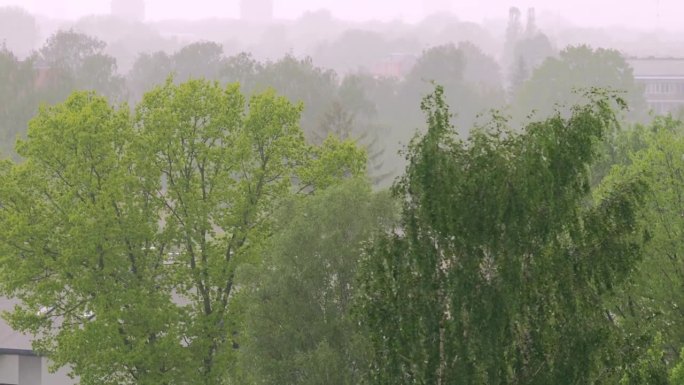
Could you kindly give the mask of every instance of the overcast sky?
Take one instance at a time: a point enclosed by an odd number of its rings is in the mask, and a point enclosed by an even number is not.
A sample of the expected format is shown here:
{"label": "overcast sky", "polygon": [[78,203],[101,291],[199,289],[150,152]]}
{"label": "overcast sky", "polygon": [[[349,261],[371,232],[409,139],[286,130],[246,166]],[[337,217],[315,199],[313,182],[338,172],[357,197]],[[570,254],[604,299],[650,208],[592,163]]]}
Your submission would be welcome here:
{"label": "overcast sky", "polygon": [[[602,26],[625,25],[648,29],[659,27],[669,29],[682,29],[684,14],[684,0],[486,0],[452,0],[452,11],[465,20],[480,21],[484,18],[505,18],[509,7],[513,5],[523,8],[535,6],[540,14],[546,10],[556,13],[578,25],[591,26]],[[330,9],[335,16],[346,19],[364,20],[373,19],[391,20],[397,18],[413,21],[420,19],[423,14],[423,0],[275,0],[277,18],[295,18],[305,11],[326,8]],[[196,19],[213,16],[222,17],[237,17],[239,0],[146,0],[148,20],[156,20],[174,18]],[[19,5],[33,12],[52,16],[73,18],[89,14],[103,14],[109,11],[109,0],[0,0],[0,5]]]}

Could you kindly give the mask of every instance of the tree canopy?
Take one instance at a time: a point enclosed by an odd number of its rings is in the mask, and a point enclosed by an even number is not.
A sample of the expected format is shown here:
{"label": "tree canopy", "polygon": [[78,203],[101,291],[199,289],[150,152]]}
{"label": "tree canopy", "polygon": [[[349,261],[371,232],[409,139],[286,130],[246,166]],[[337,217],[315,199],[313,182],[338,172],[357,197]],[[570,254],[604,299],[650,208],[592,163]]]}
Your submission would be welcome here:
{"label": "tree canopy", "polygon": [[36,62],[50,71],[49,86],[52,93],[48,99],[52,102],[61,102],[72,92],[76,90],[87,90],[96,91],[114,100],[122,100],[125,93],[123,78],[117,73],[117,64],[115,59],[105,53],[106,42],[72,30],[64,31],[60,30],[49,37],[37,54]]}
{"label": "tree canopy", "polygon": [[240,353],[246,379],[241,383],[276,384],[360,384],[366,379],[369,350],[364,328],[351,315],[353,297],[356,290],[356,276],[363,246],[376,232],[391,228],[395,214],[395,205],[387,193],[373,193],[367,180],[355,179],[329,189],[310,199],[297,199],[289,202],[277,216],[275,235],[264,252],[263,265],[254,270],[250,282],[243,336],[240,340]]}
{"label": "tree canopy", "polygon": [[76,93],[59,105],[43,108],[31,122],[27,139],[18,145],[18,153],[27,160],[19,164],[3,163],[0,221],[5,230],[0,237],[2,294],[21,299],[23,304],[8,316],[14,328],[37,335],[36,350],[49,354],[57,365],[70,364],[83,384],[182,384],[189,383],[218,384],[224,381],[234,359],[233,338],[239,319],[234,310],[236,271],[241,264],[258,263],[261,249],[271,233],[272,216],[282,200],[297,193],[312,194],[349,176],[363,175],[366,156],[351,143],[329,138],[320,148],[307,145],[298,124],[301,108],[270,91],[253,96],[247,102],[237,85],[222,86],[198,79],[178,85],[169,82],[147,94],[132,115],[127,107],[117,108],[92,93]]}
{"label": "tree canopy", "polygon": [[567,112],[574,104],[583,103],[584,91],[594,87],[604,88],[619,92],[630,108],[629,115],[631,119],[642,119],[646,112],[646,107],[643,92],[634,80],[633,70],[625,60],[621,53],[615,50],[599,48],[595,49],[585,45],[568,47],[560,52],[558,57],[548,57],[537,69],[527,68],[532,71],[529,80],[519,86],[512,102],[514,113],[518,119],[523,119],[532,112],[541,119],[551,116],[558,108],[564,108]]}
{"label": "tree canopy", "polygon": [[0,105],[0,149],[3,158],[13,153],[13,144],[17,136],[24,133],[26,129],[26,122],[34,115],[37,97],[34,87],[34,70],[32,61],[21,61],[11,52],[4,48],[0,48],[0,99],[4,101]]}
{"label": "tree canopy", "polygon": [[655,119],[651,125],[638,127],[622,135],[635,137],[632,141],[641,144],[630,153],[627,161],[614,166],[606,179],[607,183],[617,183],[628,179],[641,178],[650,186],[643,209],[638,214],[638,226],[650,235],[650,240],[644,249],[644,259],[638,266],[615,306],[615,312],[630,335],[642,349],[653,348],[642,340],[652,342],[657,333],[661,335],[661,340],[654,350],[663,353],[662,361],[670,364],[676,361],[684,345],[684,329],[680,324],[684,303],[683,291],[675,289],[684,285],[684,261],[682,257],[682,214],[684,210],[680,196],[684,181],[682,177],[684,162],[681,155],[684,148],[684,132],[682,122],[664,117]]}
{"label": "tree canopy", "polygon": [[[646,115],[643,86],[620,51],[581,45],[554,51],[568,37],[559,29],[547,35],[537,26],[534,8],[527,10],[526,28],[520,9],[511,8],[508,25],[464,22],[449,14],[431,16],[410,28],[399,21],[348,25],[326,11],[310,13],[291,23],[264,24],[219,20],[190,24],[175,21],[147,23],[103,15],[89,16],[72,23],[73,30],[55,32],[34,52],[39,23],[50,31],[58,25],[17,8],[0,8],[0,149],[7,160],[0,162],[0,293],[20,305],[2,316],[18,331],[35,336],[35,351],[75,374],[84,385],[291,384],[563,384],[684,385],[684,359],[682,233],[684,173],[684,124],[673,118]],[[673,102],[679,85],[652,84],[648,96]],[[382,190],[405,168],[389,192]]]}
{"label": "tree canopy", "polygon": [[460,140],[455,133],[441,87],[423,101],[429,131],[412,142],[407,153],[409,166],[393,191],[403,203],[401,226],[376,240],[367,252],[359,301],[362,322],[368,324],[374,349],[373,384],[458,384],[495,383],[553,384],[558,383],[615,383],[621,376],[620,332],[604,300],[625,278],[641,257],[640,237],[635,214],[645,186],[638,178],[614,185],[592,200],[590,194],[587,165],[597,158],[597,144],[616,124],[609,97],[601,93],[590,95],[591,103],[573,108],[570,118],[559,115],[528,125],[520,134],[510,130],[503,119],[495,119],[489,127],[474,131],[468,140]]}

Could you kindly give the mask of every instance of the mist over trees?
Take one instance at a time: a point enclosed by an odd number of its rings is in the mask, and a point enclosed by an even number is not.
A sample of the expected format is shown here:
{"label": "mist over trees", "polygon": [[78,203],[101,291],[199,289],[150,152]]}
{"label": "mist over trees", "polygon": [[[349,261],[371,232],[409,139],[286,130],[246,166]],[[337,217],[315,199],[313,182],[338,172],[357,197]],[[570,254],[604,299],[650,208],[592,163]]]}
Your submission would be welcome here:
{"label": "mist over trees", "polygon": [[0,10],[0,41],[5,48],[13,52],[18,56],[23,57],[29,54],[39,41],[38,26],[35,17],[23,9],[18,7],[2,7]]}
{"label": "mist over trees", "polygon": [[325,11],[308,12],[295,20],[144,21],[144,1],[133,9],[113,7],[111,15],[88,16],[69,23],[31,14],[17,7],[0,7],[0,214],[0,295],[20,301],[3,315],[14,330],[34,336],[33,350],[72,372],[83,385],[366,384],[684,384],[684,269],[683,250],[684,125],[676,103],[657,110],[653,102],[672,102],[684,84],[647,83],[629,60],[655,55],[673,69],[682,47],[632,31],[580,29],[524,8],[510,7],[507,19],[471,23],[447,13],[434,13],[420,22],[346,22]]}

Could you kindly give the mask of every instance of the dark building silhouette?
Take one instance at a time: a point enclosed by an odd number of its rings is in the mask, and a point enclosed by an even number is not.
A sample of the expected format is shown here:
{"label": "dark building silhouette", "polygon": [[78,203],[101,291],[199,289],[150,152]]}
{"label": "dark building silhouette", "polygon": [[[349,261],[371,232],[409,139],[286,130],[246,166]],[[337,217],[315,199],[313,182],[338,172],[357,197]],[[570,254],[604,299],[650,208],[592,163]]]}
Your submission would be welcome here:
{"label": "dark building silhouette", "polygon": [[273,8],[274,10],[273,0],[241,0],[240,9],[241,19],[248,21],[254,21],[263,22],[273,20]]}
{"label": "dark building silhouette", "polygon": [[145,0],[111,0],[111,14],[116,17],[127,20],[131,21],[135,21],[142,22],[145,18]]}

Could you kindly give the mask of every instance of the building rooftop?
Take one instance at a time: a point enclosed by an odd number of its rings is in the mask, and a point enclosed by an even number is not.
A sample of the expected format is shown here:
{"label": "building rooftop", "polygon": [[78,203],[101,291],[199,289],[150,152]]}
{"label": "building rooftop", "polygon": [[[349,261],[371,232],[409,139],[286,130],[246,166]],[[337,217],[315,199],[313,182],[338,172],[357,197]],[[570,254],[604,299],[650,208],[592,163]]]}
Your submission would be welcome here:
{"label": "building rooftop", "polygon": [[635,78],[640,79],[658,78],[669,79],[675,79],[684,78],[684,58],[631,58],[626,60],[633,69]]}

